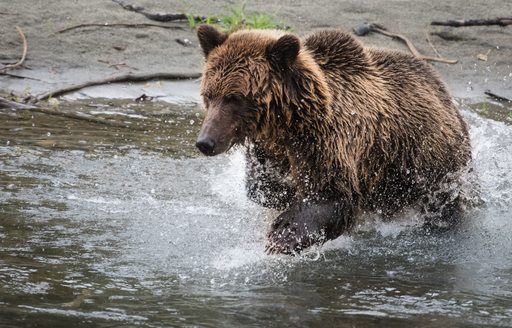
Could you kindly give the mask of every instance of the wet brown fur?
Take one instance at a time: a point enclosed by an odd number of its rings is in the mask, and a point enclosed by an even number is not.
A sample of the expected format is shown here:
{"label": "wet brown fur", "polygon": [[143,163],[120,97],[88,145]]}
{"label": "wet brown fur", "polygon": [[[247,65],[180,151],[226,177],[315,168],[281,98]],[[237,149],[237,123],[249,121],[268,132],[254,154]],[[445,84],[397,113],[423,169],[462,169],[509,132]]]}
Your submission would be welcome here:
{"label": "wet brown fur", "polygon": [[[207,110],[210,102],[235,94],[247,99],[249,108],[241,110],[238,119],[236,143],[248,142],[257,145],[280,163],[297,192],[295,196],[296,201],[307,199],[343,199],[350,204],[354,215],[362,211],[380,209],[387,213],[392,213],[419,200],[428,193],[433,193],[450,174],[460,171],[468,162],[471,156],[467,129],[444,84],[429,64],[401,52],[363,47],[361,43],[350,35],[337,30],[315,32],[301,39],[297,57],[289,61],[284,58],[274,58],[273,54],[280,51],[273,48],[285,32],[249,30],[236,32],[208,51],[201,86]],[[353,221],[350,217],[345,219],[344,226],[349,227]]]}

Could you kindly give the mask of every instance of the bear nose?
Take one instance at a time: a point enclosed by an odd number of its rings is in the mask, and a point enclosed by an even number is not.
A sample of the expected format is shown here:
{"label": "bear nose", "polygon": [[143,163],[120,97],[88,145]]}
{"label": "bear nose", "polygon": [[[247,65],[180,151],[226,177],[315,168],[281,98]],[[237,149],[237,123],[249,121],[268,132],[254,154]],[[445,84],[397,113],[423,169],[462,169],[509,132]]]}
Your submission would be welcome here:
{"label": "bear nose", "polygon": [[209,156],[213,155],[215,146],[215,141],[211,138],[207,137],[202,139],[201,139],[196,142],[196,147],[204,154],[208,156]]}

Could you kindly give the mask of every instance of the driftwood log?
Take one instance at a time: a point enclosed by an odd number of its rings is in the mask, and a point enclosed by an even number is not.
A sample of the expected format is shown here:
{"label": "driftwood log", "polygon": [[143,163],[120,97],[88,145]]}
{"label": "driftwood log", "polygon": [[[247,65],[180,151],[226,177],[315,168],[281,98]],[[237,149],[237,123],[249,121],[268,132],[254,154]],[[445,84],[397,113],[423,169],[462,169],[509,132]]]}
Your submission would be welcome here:
{"label": "driftwood log", "polygon": [[61,34],[72,30],[84,28],[95,27],[116,27],[135,28],[139,28],[154,27],[168,29],[176,29],[183,30],[184,28],[179,26],[165,25],[145,23],[139,23],[135,24],[127,23],[89,23],[87,24],[81,24],[69,27],[57,31],[55,32]]}
{"label": "driftwood log", "polygon": [[207,17],[203,16],[197,16],[189,15],[185,13],[159,13],[151,12],[144,8],[140,6],[130,5],[132,4],[127,4],[120,0],[111,0],[116,3],[126,10],[138,13],[143,15],[147,18],[151,20],[161,22],[182,21],[186,21],[192,18],[196,21],[205,21]]}
{"label": "driftwood log", "polygon": [[512,104],[512,99],[510,99],[500,95],[498,95],[494,93],[489,90],[487,90],[483,93],[490,97],[499,101],[506,102],[511,102]]}
{"label": "driftwood log", "polygon": [[499,18],[487,19],[477,19],[459,20],[437,21],[432,21],[430,25],[443,26],[459,27],[468,26],[487,26],[494,25],[503,26],[512,25],[512,17],[497,17]]}
{"label": "driftwood log", "polygon": [[26,101],[36,102],[45,100],[88,87],[113,83],[130,82],[143,82],[157,79],[166,80],[183,80],[200,78],[201,75],[196,73],[187,74],[173,73],[156,73],[152,74],[128,74],[115,76],[103,79],[90,81],[79,84],[76,84],[61,88],[42,94],[32,99],[28,98]]}

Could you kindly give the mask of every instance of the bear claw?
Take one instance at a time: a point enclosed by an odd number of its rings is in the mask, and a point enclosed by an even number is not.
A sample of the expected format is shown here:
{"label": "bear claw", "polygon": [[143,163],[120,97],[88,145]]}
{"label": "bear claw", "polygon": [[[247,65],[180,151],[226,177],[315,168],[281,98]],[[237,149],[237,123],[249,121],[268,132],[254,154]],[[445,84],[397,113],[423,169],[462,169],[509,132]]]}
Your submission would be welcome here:
{"label": "bear claw", "polygon": [[301,246],[300,239],[296,236],[297,235],[289,230],[283,233],[278,233],[274,231],[270,233],[268,237],[269,241],[266,247],[266,253],[270,255],[282,254],[286,254],[291,255],[298,254],[304,248]]}
{"label": "bear claw", "polygon": [[295,255],[300,253],[304,249],[312,245],[319,238],[314,238],[314,234],[309,234],[306,226],[301,227],[295,222],[291,224],[283,220],[279,220],[272,225],[272,230],[267,234],[268,242],[266,249],[266,253],[270,255],[281,254]]}

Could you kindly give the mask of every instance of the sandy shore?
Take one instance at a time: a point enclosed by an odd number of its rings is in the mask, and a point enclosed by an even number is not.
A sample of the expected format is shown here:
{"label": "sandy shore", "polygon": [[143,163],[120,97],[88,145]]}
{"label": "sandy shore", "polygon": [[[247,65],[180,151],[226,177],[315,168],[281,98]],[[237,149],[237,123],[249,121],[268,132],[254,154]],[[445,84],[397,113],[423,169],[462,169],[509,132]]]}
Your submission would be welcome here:
{"label": "sandy shore", "polygon": [[[36,79],[23,79],[0,75],[0,91],[9,91],[37,93],[50,90],[63,85],[127,73],[147,73],[166,72],[199,73],[203,62],[194,31],[190,30],[187,23],[160,23],[151,21],[142,15],[128,11],[110,0],[70,1],[60,0],[19,0],[0,3],[0,28],[3,36],[0,40],[0,63],[5,64],[17,61],[21,53],[21,42],[14,26],[19,25],[26,34],[29,46],[28,56],[24,66],[9,73]],[[482,98],[484,89],[490,89],[496,93],[512,98],[512,26],[504,27],[497,26],[452,28],[429,26],[432,20],[483,18],[512,15],[512,2],[508,0],[482,0],[469,2],[464,0],[442,1],[398,0],[298,1],[284,0],[274,4],[264,1],[247,2],[246,11],[256,11],[273,16],[276,20],[292,27],[297,34],[304,34],[316,29],[335,27],[350,30],[359,23],[366,21],[378,23],[393,31],[408,36],[423,54],[435,55],[425,38],[428,32],[433,43],[444,57],[458,59],[459,63],[454,65],[434,64],[446,80],[455,96],[469,98]],[[226,14],[238,2],[209,0],[193,1],[183,1],[129,0],[130,4],[139,5],[156,12],[186,12],[201,15]],[[112,24],[121,23],[150,23],[174,26],[178,28],[167,29],[156,27],[135,28],[113,27],[94,27],[77,29],[63,33],[57,33],[62,29],[80,24],[90,23]],[[372,34],[361,39],[368,45],[408,50],[399,42],[378,34]],[[177,43],[175,39],[189,39],[192,45],[186,46]],[[488,54],[488,61],[482,61],[476,57],[480,54]]]}

